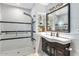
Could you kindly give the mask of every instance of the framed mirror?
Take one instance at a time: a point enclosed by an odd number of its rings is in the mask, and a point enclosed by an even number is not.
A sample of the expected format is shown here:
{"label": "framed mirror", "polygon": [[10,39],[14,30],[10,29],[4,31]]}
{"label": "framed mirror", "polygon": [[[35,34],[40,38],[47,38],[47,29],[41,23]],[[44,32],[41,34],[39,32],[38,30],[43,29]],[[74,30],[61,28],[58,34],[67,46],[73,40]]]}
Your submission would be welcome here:
{"label": "framed mirror", "polygon": [[70,4],[69,3],[64,5],[63,6],[57,9],[52,11],[52,12],[46,14],[46,23],[47,31],[51,31],[60,32],[67,32],[65,33],[70,32]]}

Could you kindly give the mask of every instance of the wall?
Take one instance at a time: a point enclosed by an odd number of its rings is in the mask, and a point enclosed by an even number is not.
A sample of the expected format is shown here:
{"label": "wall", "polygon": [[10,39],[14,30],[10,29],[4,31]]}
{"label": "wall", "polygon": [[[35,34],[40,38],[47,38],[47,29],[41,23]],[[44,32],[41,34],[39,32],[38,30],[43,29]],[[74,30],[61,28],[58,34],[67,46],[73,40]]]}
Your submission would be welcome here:
{"label": "wall", "polygon": [[46,14],[46,7],[44,5],[37,3],[36,3],[34,7],[32,9],[31,14],[32,16],[35,15],[35,17],[33,17],[33,19],[36,23],[35,24],[35,28],[34,28],[37,33],[38,31],[38,18],[39,20],[38,16],[41,15],[45,16]]}
{"label": "wall", "polygon": [[71,6],[71,32],[79,32],[79,19],[78,21],[79,17],[79,15],[78,17],[79,13],[79,5],[78,7],[79,3],[72,3]]}
{"label": "wall", "polygon": [[78,57],[79,53],[79,45],[78,47],[79,43],[79,19],[78,21],[79,17],[79,3],[72,3],[71,6],[70,10],[71,8],[71,33],[74,33],[74,36],[72,37],[75,37],[73,41],[73,45],[72,43],[73,47],[73,51],[72,55],[77,55]]}
{"label": "wall", "polygon": [[[2,21],[9,21],[20,22],[31,22],[30,17],[23,14],[25,11],[27,13],[25,10],[17,8],[10,6],[2,4],[1,7],[2,11],[1,9]],[[26,24],[21,25],[23,24],[20,25],[16,24],[4,24],[2,26],[2,30],[24,30],[22,29],[23,27],[25,31],[27,28],[28,27],[28,31],[31,27],[29,27],[27,26],[29,25],[23,26]],[[13,26],[11,29],[11,25]],[[29,20],[30,21],[28,21],[28,20]],[[6,25],[6,26],[5,27],[5,25]]]}
{"label": "wall", "polygon": [[[31,12],[31,14],[33,18],[33,21],[35,21],[35,23],[33,27],[34,27],[34,31],[35,31],[35,33],[33,33],[33,38],[37,40],[35,40],[35,48],[36,48],[36,50],[40,48],[38,48],[39,46],[38,46],[39,43],[37,43],[38,42],[38,38],[37,38],[38,36],[36,36],[36,33],[40,32],[38,31],[38,25],[40,24],[38,22],[40,21],[38,16],[37,16],[42,15],[42,16],[46,16],[46,10],[44,5],[39,4],[39,3],[35,4],[35,6],[34,5]],[[45,19],[44,22],[46,22]],[[45,25],[46,26],[46,24]],[[37,46],[38,46],[38,47]],[[37,52],[37,51],[36,51]]]}
{"label": "wall", "polygon": [[[0,55],[16,55],[17,54],[18,56],[17,52],[21,52],[25,54],[28,55],[29,53],[33,51],[33,49],[32,45],[33,45],[30,38],[23,38],[25,39],[20,39],[10,40],[0,41],[0,48],[1,52],[0,50]],[[26,13],[30,14],[28,11],[21,8],[18,8],[13,6],[2,4],[0,4],[0,21],[4,21],[19,22],[28,22],[26,23],[31,22],[31,18],[29,16],[25,15],[24,14],[25,11]],[[9,24],[11,23],[7,24],[9,23],[4,24],[2,23],[0,27],[2,31],[18,31],[27,30],[31,30],[31,25],[19,24]],[[16,36],[16,33],[12,33],[6,34],[4,33],[0,35],[0,38],[7,38],[12,37],[10,38],[15,37],[20,37],[25,36],[23,37],[28,36],[32,35],[29,33],[18,33]],[[30,51],[30,52],[26,52],[26,51]],[[2,15],[2,20],[1,18]],[[21,48],[21,51],[20,50]]]}

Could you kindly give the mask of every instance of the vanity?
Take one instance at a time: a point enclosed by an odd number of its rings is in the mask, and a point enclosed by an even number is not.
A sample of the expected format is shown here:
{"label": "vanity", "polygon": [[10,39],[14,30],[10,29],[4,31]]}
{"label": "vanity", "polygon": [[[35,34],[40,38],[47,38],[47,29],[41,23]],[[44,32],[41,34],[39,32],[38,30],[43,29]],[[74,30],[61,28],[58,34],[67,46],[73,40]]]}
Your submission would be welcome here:
{"label": "vanity", "polygon": [[69,50],[71,42],[71,39],[59,37],[52,36],[46,33],[42,33],[40,37],[41,37],[42,43],[42,51],[46,53],[47,55],[52,56],[70,56],[70,50]]}
{"label": "vanity", "polygon": [[[56,8],[50,12],[46,14],[46,23],[47,31],[63,32],[64,33],[70,33],[70,4],[69,3],[62,6],[63,7]],[[42,44],[42,50],[47,54],[51,56],[70,56],[70,48],[71,40],[70,39],[65,37],[51,36],[51,34],[43,34],[45,33],[41,34]]]}

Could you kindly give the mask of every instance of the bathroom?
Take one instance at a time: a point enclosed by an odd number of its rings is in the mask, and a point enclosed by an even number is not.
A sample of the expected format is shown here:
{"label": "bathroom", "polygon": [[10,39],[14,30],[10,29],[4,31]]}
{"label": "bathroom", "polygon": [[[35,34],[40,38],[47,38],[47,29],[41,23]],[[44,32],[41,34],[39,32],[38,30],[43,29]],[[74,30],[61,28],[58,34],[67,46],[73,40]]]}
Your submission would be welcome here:
{"label": "bathroom", "polygon": [[0,56],[79,56],[79,47],[78,45],[79,43],[78,44],[79,39],[78,41],[79,35],[79,19],[78,21],[79,15],[78,17],[79,13],[79,3],[0,3]]}

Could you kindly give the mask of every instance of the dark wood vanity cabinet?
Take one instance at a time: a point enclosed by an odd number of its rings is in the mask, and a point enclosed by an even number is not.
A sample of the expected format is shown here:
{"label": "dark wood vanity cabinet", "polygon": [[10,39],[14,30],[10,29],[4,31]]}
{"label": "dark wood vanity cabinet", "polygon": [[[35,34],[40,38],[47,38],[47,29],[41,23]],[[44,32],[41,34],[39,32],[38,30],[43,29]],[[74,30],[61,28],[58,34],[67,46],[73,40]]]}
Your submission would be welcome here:
{"label": "dark wood vanity cabinet", "polygon": [[67,49],[70,47],[70,43],[64,45],[56,42],[49,42],[44,38],[42,38],[42,50],[47,54],[50,56],[70,56],[70,51]]}

